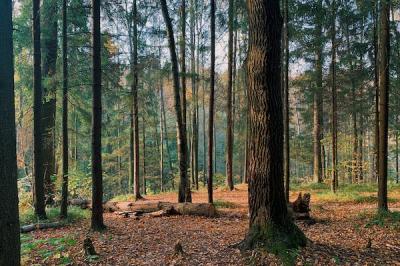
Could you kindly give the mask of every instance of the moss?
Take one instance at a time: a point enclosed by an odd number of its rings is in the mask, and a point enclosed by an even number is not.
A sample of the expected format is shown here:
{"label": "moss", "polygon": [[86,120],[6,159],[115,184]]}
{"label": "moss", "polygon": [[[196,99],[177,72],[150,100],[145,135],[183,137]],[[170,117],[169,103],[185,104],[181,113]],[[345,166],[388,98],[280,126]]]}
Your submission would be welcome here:
{"label": "moss", "polygon": [[304,247],[307,243],[307,239],[303,232],[291,221],[287,221],[285,225],[277,225],[271,222],[270,222],[263,226],[255,226],[251,227],[244,241],[239,244],[239,247],[242,251],[254,249],[262,249],[277,256],[285,265],[292,265],[295,261],[300,247]]}

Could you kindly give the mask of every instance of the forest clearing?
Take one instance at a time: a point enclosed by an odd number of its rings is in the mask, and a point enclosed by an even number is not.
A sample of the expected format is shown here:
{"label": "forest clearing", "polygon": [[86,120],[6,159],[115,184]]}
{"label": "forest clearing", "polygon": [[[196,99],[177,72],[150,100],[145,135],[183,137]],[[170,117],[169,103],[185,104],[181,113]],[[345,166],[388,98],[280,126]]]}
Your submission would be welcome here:
{"label": "forest clearing", "polygon": [[[248,224],[247,211],[247,185],[238,185],[233,192],[222,189],[216,189],[215,198],[218,214],[215,218],[188,216],[125,218],[115,213],[107,213],[104,218],[108,229],[105,233],[88,232],[89,219],[84,219],[62,228],[37,231],[22,235],[22,261],[27,265],[36,263],[50,265],[142,265],[279,265],[283,262],[273,255],[261,251],[241,253],[237,248],[229,247],[244,238]],[[288,261],[294,261],[299,265],[393,265],[400,265],[399,255],[400,209],[400,186],[396,185],[389,189],[390,209],[397,212],[391,217],[375,217],[376,193],[370,185],[348,186],[340,195],[333,195],[326,185],[314,186],[306,185],[302,187],[295,187],[291,194],[291,201],[295,200],[299,192],[308,192],[312,193],[311,214],[317,223],[309,225],[300,221],[297,223],[311,242],[306,248],[297,250],[287,256]],[[90,236],[99,255],[91,260],[84,255],[83,240]],[[170,193],[147,196],[145,201],[176,201],[176,194]],[[193,193],[193,202],[207,202],[207,192],[203,189]],[[174,246],[179,241],[182,245],[185,255],[175,254]],[[61,239],[67,243],[61,251],[58,245],[51,245],[52,239],[56,242]],[[50,250],[44,254],[42,250]]]}
{"label": "forest clearing", "polygon": [[400,0],[156,0],[0,0],[0,266],[39,265],[381,265],[400,265]]}

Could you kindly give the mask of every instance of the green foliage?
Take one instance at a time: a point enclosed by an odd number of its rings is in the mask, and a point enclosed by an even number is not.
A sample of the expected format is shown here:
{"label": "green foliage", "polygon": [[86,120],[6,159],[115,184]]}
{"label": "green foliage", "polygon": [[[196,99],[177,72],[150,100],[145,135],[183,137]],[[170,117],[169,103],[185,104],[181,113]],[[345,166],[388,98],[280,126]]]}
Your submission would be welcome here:
{"label": "green foliage", "polygon": [[[73,206],[68,208],[68,217],[66,221],[68,223],[76,222],[77,221],[90,218],[90,213],[88,210],[84,210],[78,207]],[[38,220],[35,214],[33,209],[29,209],[22,212],[20,212],[20,222],[22,225],[27,224],[35,223],[39,221]],[[46,209],[47,217],[49,222],[58,221],[59,219],[60,212],[59,208],[48,208]]]}

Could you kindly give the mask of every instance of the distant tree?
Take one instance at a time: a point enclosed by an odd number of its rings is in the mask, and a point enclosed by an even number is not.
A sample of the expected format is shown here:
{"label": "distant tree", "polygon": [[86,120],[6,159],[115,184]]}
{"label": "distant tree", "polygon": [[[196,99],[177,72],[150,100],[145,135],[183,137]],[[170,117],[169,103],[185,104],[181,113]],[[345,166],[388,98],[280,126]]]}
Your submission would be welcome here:
{"label": "distant tree", "polygon": [[92,117],[92,207],[91,228],[96,231],[104,230],[105,226],[103,220],[103,187],[102,166],[101,143],[102,107],[102,89],[101,82],[102,78],[101,67],[101,31],[100,20],[101,22],[100,13],[100,0],[92,0],[92,43],[93,51],[92,55],[93,65],[92,73],[93,83],[92,88],[93,92]]}
{"label": "distant tree", "polygon": [[166,0],[160,0],[162,12],[164,19],[166,25],[169,45],[170,54],[172,66],[173,81],[174,93],[174,104],[177,122],[177,134],[178,156],[180,176],[179,192],[178,197],[178,202],[192,202],[191,195],[188,179],[187,168],[188,157],[186,152],[188,152],[187,147],[185,124],[183,122],[183,118],[182,111],[180,94],[179,75],[179,71],[178,62],[176,54],[176,48],[172,24],[169,14],[167,5]]}
{"label": "distant tree", "polygon": [[43,145],[42,122],[42,85],[41,78],[42,80],[41,67],[41,41],[40,37],[41,33],[40,26],[40,0],[33,0],[33,39],[34,59],[33,57],[34,65],[33,89],[34,97],[34,173],[34,190],[33,190],[35,213],[40,219],[46,219],[45,204],[44,177]]}
{"label": "distant tree", "polygon": [[294,248],[306,245],[306,239],[304,235],[290,219],[287,211],[283,183],[283,125],[281,83],[281,35],[282,19],[280,13],[279,0],[247,0],[249,23],[249,49],[247,62],[248,78],[249,122],[249,167],[248,171],[249,177],[249,231],[245,239],[241,244],[241,248],[248,249],[253,248],[260,244],[267,248],[275,247],[282,244],[285,248]]}
{"label": "distant tree", "polygon": [[0,209],[1,213],[0,218],[0,235],[1,239],[0,244],[0,265],[9,266],[20,265],[20,230],[18,210],[17,168],[16,145],[15,117],[14,96],[14,71],[12,19],[12,0],[0,1],[0,56],[1,60],[0,69],[0,140]]}
{"label": "distant tree", "polygon": [[60,215],[63,219],[67,217],[68,195],[68,158],[69,160],[68,151],[68,140],[69,142],[68,133],[68,60],[68,54],[67,25],[67,0],[63,0],[62,5],[62,47],[63,69],[63,90],[62,107],[63,105],[62,114],[62,193]]}
{"label": "distant tree", "polygon": [[382,211],[387,211],[388,209],[387,195],[388,155],[388,108],[389,86],[389,67],[390,45],[390,26],[389,22],[390,10],[390,0],[381,0],[380,13],[379,46],[378,56],[379,68],[379,134],[378,173],[378,209]]}
{"label": "distant tree", "polygon": [[208,140],[208,179],[207,183],[208,191],[208,202],[213,204],[213,177],[214,173],[213,169],[214,137],[214,106],[215,88],[214,90],[215,84],[215,8],[216,10],[215,0],[211,0],[210,5],[210,17],[211,39],[211,55],[210,78],[210,88],[209,111],[209,117]]}

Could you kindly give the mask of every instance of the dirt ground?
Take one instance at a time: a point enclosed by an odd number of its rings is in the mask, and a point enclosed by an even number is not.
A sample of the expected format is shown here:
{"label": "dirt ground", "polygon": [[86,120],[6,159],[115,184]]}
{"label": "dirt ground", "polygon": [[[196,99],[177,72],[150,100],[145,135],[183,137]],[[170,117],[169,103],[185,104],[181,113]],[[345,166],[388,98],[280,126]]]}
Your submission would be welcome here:
{"label": "dirt ground", "polygon": [[[244,239],[248,225],[247,216],[247,186],[239,185],[234,192],[215,190],[215,200],[227,208],[218,209],[220,214],[218,218],[212,218],[181,216],[161,217],[156,218],[144,217],[138,220],[131,218],[124,218],[115,214],[105,214],[105,220],[108,230],[103,233],[93,233],[88,231],[89,221],[85,220],[63,228],[38,231],[29,234],[34,239],[45,239],[68,236],[75,240],[74,245],[69,246],[58,256],[54,256],[43,261],[43,258],[33,251],[25,260],[24,264],[55,265],[60,265],[60,257],[68,256],[71,265],[276,265],[280,263],[275,256],[264,254],[246,253],[242,254],[236,249],[229,246]],[[312,216],[316,219],[317,223],[313,225],[298,224],[310,240],[308,246],[298,251],[296,265],[400,265],[400,228],[388,225],[381,226],[368,224],[376,207],[376,203],[326,203],[312,200]],[[99,256],[90,261],[84,255],[82,246],[83,240],[88,236],[92,239]],[[147,200],[176,202],[176,194],[162,194],[146,197]],[[206,202],[207,198],[206,191],[193,193],[193,202]],[[178,241],[182,244],[185,254],[181,256],[174,256],[174,246]],[[400,209],[400,203],[391,203],[390,208]],[[46,242],[41,244],[40,249],[50,248]],[[293,192],[292,199],[297,196]]]}

